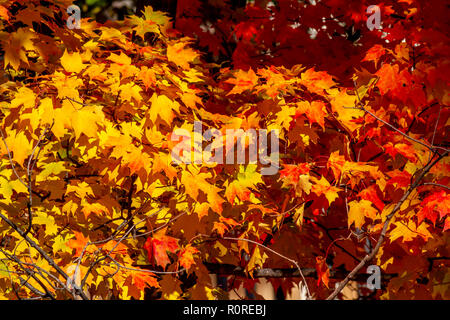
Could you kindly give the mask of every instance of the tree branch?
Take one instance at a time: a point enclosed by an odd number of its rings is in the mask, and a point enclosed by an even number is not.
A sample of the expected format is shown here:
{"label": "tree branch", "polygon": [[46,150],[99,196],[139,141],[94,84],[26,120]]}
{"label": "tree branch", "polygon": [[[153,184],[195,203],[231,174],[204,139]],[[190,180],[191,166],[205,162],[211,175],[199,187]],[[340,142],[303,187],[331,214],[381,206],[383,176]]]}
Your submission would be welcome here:
{"label": "tree branch", "polygon": [[[255,270],[252,275],[253,278],[282,278],[301,277],[300,271],[296,268],[263,268]],[[249,276],[243,267],[227,264],[212,263],[208,262],[202,262],[211,273],[223,275],[233,275],[235,276],[249,278]],[[330,278],[337,279],[343,279],[348,275],[348,270],[337,269],[335,270],[330,270]],[[317,279],[317,273],[315,268],[301,268],[301,271],[304,277],[312,277]],[[368,275],[364,274],[357,274],[350,280],[365,282],[367,279]],[[382,278],[384,281],[388,281],[398,276],[398,274],[382,274]]]}
{"label": "tree branch", "polygon": [[[13,228],[16,232],[18,232],[21,237],[29,243],[32,247],[38,251],[41,255],[49,264],[51,266],[67,281],[69,277],[54,261],[54,260],[47,255],[34,241],[25,234],[26,233],[14,224],[14,223],[1,213],[0,214],[0,218]],[[76,294],[80,296],[83,300],[89,300],[89,298],[85,295],[83,291],[76,287],[75,290]]]}
{"label": "tree branch", "polygon": [[390,222],[395,213],[400,210],[402,205],[413,191],[419,185],[421,181],[424,177],[435,164],[443,158],[448,155],[448,150],[445,153],[438,156],[435,160],[431,162],[425,167],[421,170],[421,174],[419,176],[410,187],[393,209],[390,214],[386,217],[381,234],[374,249],[372,250],[370,254],[366,255],[361,261],[347,276],[336,288],[332,294],[326,300],[334,300],[337,296],[351,279],[355,277],[358,272],[366,265],[366,263],[373,259],[381,247],[381,246],[385,239]]}

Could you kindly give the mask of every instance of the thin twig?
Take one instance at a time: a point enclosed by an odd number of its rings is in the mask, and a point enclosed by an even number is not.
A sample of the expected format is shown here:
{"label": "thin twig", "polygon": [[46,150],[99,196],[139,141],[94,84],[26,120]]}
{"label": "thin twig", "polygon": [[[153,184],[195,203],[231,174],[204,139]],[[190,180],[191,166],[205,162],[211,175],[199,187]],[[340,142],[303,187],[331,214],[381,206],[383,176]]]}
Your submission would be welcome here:
{"label": "thin twig", "polygon": [[388,227],[392,218],[398,210],[399,211],[402,205],[407,199],[409,196],[420,183],[424,177],[435,164],[443,158],[449,154],[446,152],[438,156],[435,160],[431,162],[425,167],[421,170],[421,174],[419,176],[400,200],[395,206],[389,215],[386,217],[381,234],[374,249],[362,259],[360,263],[351,271],[343,281],[339,283],[339,284],[333,292],[326,300],[332,300],[336,298],[350,280],[352,278],[356,275],[358,271],[364,267],[366,263],[373,259],[381,247],[382,243],[383,243],[387,233]]}
{"label": "thin twig", "polygon": [[[9,225],[17,232],[18,232],[20,236],[26,240],[32,247],[38,251],[41,255],[49,264],[51,266],[66,280],[68,280],[69,276],[55,263],[53,259],[48,256],[34,241],[25,234],[23,230],[22,230],[14,224],[14,223],[1,213],[0,214],[0,218],[6,222]],[[84,300],[89,300],[89,298],[85,295],[83,291],[76,287],[75,290],[77,295],[82,296],[80,297]]]}
{"label": "thin twig", "polygon": [[358,101],[361,110],[362,110],[369,114],[377,120],[381,122],[396,132],[400,134],[406,138],[419,144],[429,149],[433,153],[437,153],[436,148],[439,149],[443,150],[446,152],[450,151],[449,150],[445,148],[429,145],[408,135],[384,120],[380,118],[365,108],[360,99],[359,94],[356,88],[356,82],[354,82],[355,87],[355,91]]}
{"label": "thin twig", "polygon": [[243,238],[225,237],[223,237],[224,240],[241,241],[243,241],[251,243],[263,248],[264,249],[288,261],[294,264],[299,271],[300,276],[301,276],[305,286],[307,290],[308,298],[309,299],[311,299],[311,295],[305,278],[300,267],[296,261],[283,255],[272,249],[264,245],[252,240]]}
{"label": "thin twig", "polygon": [[427,185],[439,187],[446,188],[444,189],[450,190],[450,187],[449,187],[445,185],[440,184],[436,183],[426,182],[421,184],[422,186]]}

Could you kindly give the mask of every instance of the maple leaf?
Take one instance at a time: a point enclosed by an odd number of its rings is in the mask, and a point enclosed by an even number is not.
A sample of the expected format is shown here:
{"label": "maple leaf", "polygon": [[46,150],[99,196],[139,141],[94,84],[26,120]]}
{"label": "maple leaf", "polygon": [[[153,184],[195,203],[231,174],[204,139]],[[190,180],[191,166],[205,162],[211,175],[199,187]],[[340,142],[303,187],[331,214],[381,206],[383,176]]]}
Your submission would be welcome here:
{"label": "maple leaf", "polygon": [[377,65],[379,58],[385,54],[386,52],[385,48],[382,46],[378,44],[376,44],[366,52],[366,54],[362,61],[374,61],[376,69]]}
{"label": "maple leaf", "polygon": [[178,255],[179,257],[179,264],[187,270],[189,270],[194,263],[194,255],[199,253],[198,249],[189,244],[185,248],[180,251]]}
{"label": "maple leaf", "polygon": [[26,186],[22,184],[19,180],[10,180],[0,175],[0,189],[1,193],[0,193],[3,197],[6,204],[8,204],[12,203],[11,196],[12,198],[13,192],[13,191],[17,192],[28,193],[28,190]]}
{"label": "maple leaf", "polygon": [[415,150],[412,145],[410,145],[403,143],[398,143],[394,145],[392,142],[389,142],[382,147],[385,149],[385,152],[395,158],[396,154],[400,154],[409,160],[413,162],[417,162],[417,157],[415,154]]}
{"label": "maple leaf", "polygon": [[250,195],[251,193],[250,188],[256,188],[257,183],[263,183],[260,173],[256,172],[256,166],[250,164],[245,167],[243,166],[240,167],[240,171],[237,176],[237,180],[232,181],[226,188],[225,195],[227,199],[230,203],[234,203],[236,194],[241,201],[245,201],[250,199]]}
{"label": "maple leaf", "polygon": [[[75,231],[74,233],[75,235],[75,239],[71,239],[67,241],[66,245],[70,248],[75,249],[75,255],[79,257],[81,253],[84,249],[89,241],[89,237],[85,237],[82,232]],[[89,247],[90,246],[86,247],[89,248]]]}
{"label": "maple leaf", "polygon": [[34,33],[29,30],[25,28],[20,28],[15,32],[9,33],[9,39],[7,43],[2,45],[5,52],[4,59],[5,59],[4,68],[5,68],[10,64],[15,70],[19,70],[21,60],[22,61],[27,64],[28,64],[27,50],[34,50],[35,48],[33,41],[36,37]]}
{"label": "maple leaf", "polygon": [[252,22],[242,22],[235,26],[235,30],[234,31],[237,37],[242,39],[248,41],[255,35],[257,34],[257,30],[255,26]]}
{"label": "maple leaf", "polygon": [[67,72],[71,72],[78,73],[86,67],[84,65],[83,67],[82,59],[79,53],[80,52],[74,52],[70,54],[69,54],[67,50],[66,50],[61,58],[61,64],[63,67]]}
{"label": "maple leaf", "polygon": [[279,129],[283,128],[287,130],[289,130],[290,126],[291,123],[294,118],[296,112],[296,108],[291,106],[286,105],[282,105],[281,107],[281,111],[276,114],[276,119],[273,121],[275,125],[268,126],[268,130]]}
{"label": "maple leaf", "polygon": [[146,288],[144,287],[150,287],[159,288],[160,286],[154,274],[145,270],[140,271],[134,270],[129,273],[131,277],[132,280],[132,284],[142,291]]}
{"label": "maple leaf", "polygon": [[217,232],[222,238],[226,230],[227,232],[229,228],[226,224],[218,222],[214,222],[213,226],[212,231],[217,231]]}
{"label": "maple leaf", "polygon": [[330,91],[332,94],[330,98],[331,107],[333,112],[337,113],[337,119],[346,127],[352,132],[356,129],[362,126],[355,121],[364,116],[364,111],[356,107],[357,97],[353,95],[348,94],[347,90],[339,90]]}
{"label": "maple leaf", "polygon": [[321,95],[324,91],[329,89],[335,85],[335,83],[332,78],[327,72],[323,71],[318,72],[314,70],[316,68],[311,68],[302,73],[300,83],[306,86],[310,91]]}
{"label": "maple leaf", "polygon": [[138,76],[144,84],[146,90],[151,86],[155,85],[156,83],[156,77],[155,72],[151,69],[145,66],[143,66],[140,70]]}
{"label": "maple leaf", "polygon": [[390,178],[387,182],[389,184],[395,184],[399,187],[405,188],[406,187],[410,184],[411,178],[412,175],[409,172],[405,171],[401,171],[397,169],[396,170],[390,171],[386,173]]}
{"label": "maple leaf", "polygon": [[65,163],[66,162],[60,161],[57,162],[49,163],[44,166],[44,170],[42,170],[38,176],[38,180],[42,181],[46,180],[49,176],[53,175],[57,175],[63,172],[67,172],[71,170],[66,168]]}
{"label": "maple leaf", "polygon": [[332,170],[333,173],[336,180],[339,180],[340,175],[341,177],[341,171],[342,173],[345,163],[346,163],[345,158],[343,155],[339,155],[339,151],[334,151],[336,152],[332,152],[327,162],[327,168]]}
{"label": "maple leaf", "polygon": [[18,164],[22,165],[27,157],[31,154],[32,148],[32,144],[27,137],[23,131],[19,132],[15,131],[11,131],[5,140],[7,146],[12,153],[12,159],[18,163]]}
{"label": "maple leaf", "polygon": [[164,268],[170,263],[170,259],[166,251],[174,253],[179,249],[178,243],[178,239],[165,235],[165,229],[158,232],[151,237],[147,238],[147,239],[144,245],[144,249],[147,250],[149,260],[152,264],[154,260],[157,265],[161,266]]}
{"label": "maple leaf", "polygon": [[160,11],[154,11],[152,7],[150,6],[145,6],[143,13],[145,18],[145,20],[152,21],[159,25],[160,26],[165,26],[169,24],[170,18],[164,12]]}
{"label": "maple leaf", "polygon": [[176,101],[173,101],[164,95],[157,95],[155,92],[150,99],[151,105],[149,112],[149,117],[154,124],[158,116],[169,125],[171,124],[173,119],[175,116],[174,111],[180,112],[179,111],[180,104]]}
{"label": "maple leaf", "polygon": [[318,277],[317,283],[317,287],[321,282],[328,288],[330,272],[330,271],[325,259],[321,256],[317,256],[319,257],[316,257],[316,263],[317,279]]}
{"label": "maple leaf", "polygon": [[249,71],[239,70],[234,74],[234,78],[231,78],[226,81],[226,83],[234,84],[234,86],[232,90],[227,94],[229,95],[234,94],[238,94],[242,93],[247,90],[253,89],[258,82],[258,77],[252,69],[247,70]]}
{"label": "maple leaf", "polygon": [[34,218],[33,216],[33,223],[39,224],[41,225],[45,225],[45,234],[50,235],[56,235],[58,230],[58,226],[55,221],[54,217],[44,212],[36,211],[38,212],[34,212],[35,216]]}
{"label": "maple leaf", "polygon": [[363,225],[366,217],[375,220],[377,216],[378,211],[371,206],[372,202],[367,200],[356,201],[356,200],[349,203],[348,220],[348,228],[354,223],[356,228],[360,229]]}
{"label": "maple leaf", "polygon": [[283,164],[284,169],[280,170],[280,178],[287,178],[288,183],[297,184],[299,180],[300,175],[308,174],[310,171],[310,164],[308,163],[299,163],[301,164],[293,165],[287,164]]}
{"label": "maple leaf", "polygon": [[324,130],[324,119],[327,113],[326,106],[322,101],[314,101],[310,103],[306,101],[302,101],[297,104],[296,117],[299,114],[305,113],[310,121],[313,122],[318,123]]}
{"label": "maple leaf", "polygon": [[268,257],[268,255],[257,246],[254,250],[247,265],[246,266],[246,271],[252,276],[253,272],[256,268],[261,268]]}
{"label": "maple leaf", "polygon": [[92,189],[90,185],[85,182],[83,182],[78,185],[78,186],[71,185],[67,186],[66,194],[73,192],[80,198],[83,199],[87,197],[85,196],[91,195],[89,196],[94,196],[93,190]]}
{"label": "maple leaf", "polygon": [[81,211],[84,215],[86,219],[87,218],[93,213],[99,215],[103,213],[109,213],[109,210],[103,205],[99,203],[92,203],[83,202]]}
{"label": "maple leaf", "polygon": [[71,235],[60,236],[62,235],[58,235],[54,238],[54,242],[52,245],[53,252],[57,253],[58,252],[65,252],[69,253],[72,251],[70,247],[67,244],[69,240],[70,236]]}
{"label": "maple leaf", "polygon": [[22,104],[24,108],[31,108],[35,106],[36,95],[35,94],[32,90],[24,86],[19,88],[14,98],[11,102],[10,106],[11,108],[15,108],[21,106]]}
{"label": "maple leaf", "polygon": [[389,236],[390,241],[392,242],[402,237],[404,241],[412,241],[419,237],[423,238],[426,242],[429,238],[433,238],[431,234],[428,230],[425,224],[421,224],[417,227],[415,221],[410,220],[406,223],[402,221],[397,221],[393,223],[394,227],[392,231],[390,231]]}
{"label": "maple leaf", "polygon": [[10,17],[9,16],[9,11],[5,7],[0,5],[0,16],[6,20],[9,21]]}
{"label": "maple leaf", "polygon": [[445,221],[445,223],[443,231],[444,232],[450,229],[450,218],[447,217]]}
{"label": "maple leaf", "polygon": [[188,171],[183,171],[181,177],[181,183],[186,187],[186,193],[194,199],[198,200],[200,190],[207,195],[207,198],[213,210],[220,214],[222,211],[222,206],[221,206],[224,201],[218,193],[221,189],[213,185],[206,180],[207,179],[212,177],[210,173],[206,173],[194,172],[194,174]]}
{"label": "maple leaf", "polygon": [[425,198],[421,203],[421,207],[417,215],[419,224],[426,218],[430,220],[434,225],[438,217],[442,219],[443,218],[448,215],[450,215],[450,194],[447,194],[444,190],[439,192],[435,192]]}
{"label": "maple leaf", "polygon": [[167,56],[169,61],[173,62],[178,66],[184,69],[189,69],[189,64],[193,62],[199,55],[197,52],[190,48],[186,48],[186,43],[181,42],[177,42],[172,45],[169,45],[167,49]]}
{"label": "maple leaf", "polygon": [[328,201],[329,205],[333,202],[339,197],[338,192],[342,190],[341,189],[337,187],[333,186],[332,187],[323,175],[320,180],[314,177],[309,177],[315,182],[312,186],[312,192],[314,192],[317,196],[324,195]]}
{"label": "maple leaf", "polygon": [[376,187],[372,184],[370,187],[361,191],[357,196],[361,198],[362,199],[367,200],[371,202],[375,205],[378,210],[383,211],[383,210],[385,206],[381,199],[379,198],[377,194]]}

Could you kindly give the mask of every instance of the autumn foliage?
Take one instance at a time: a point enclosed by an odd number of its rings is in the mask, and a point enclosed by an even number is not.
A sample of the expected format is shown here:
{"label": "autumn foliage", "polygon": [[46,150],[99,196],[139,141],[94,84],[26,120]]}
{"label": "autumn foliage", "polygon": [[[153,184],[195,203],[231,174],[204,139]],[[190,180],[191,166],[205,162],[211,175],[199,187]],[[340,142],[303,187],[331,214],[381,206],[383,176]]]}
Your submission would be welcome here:
{"label": "autumn foliage", "polygon": [[[313,2],[257,0],[240,6],[228,1],[178,0],[175,17],[148,7],[140,14],[102,24],[84,17],[79,30],[66,27],[68,1],[0,0],[0,131],[0,299],[15,299],[27,297],[94,299],[226,299],[228,291],[243,285],[251,294],[260,268],[291,270],[290,276],[267,279],[286,296],[300,281],[314,299],[326,299],[356,266],[358,275],[365,274],[368,265],[378,265],[382,272],[382,288],[371,292],[358,277],[363,295],[379,299],[450,299],[449,239],[450,216],[448,133],[450,62],[447,18],[449,13],[446,1],[405,0],[374,3],[367,1],[322,0]],[[202,121],[203,131],[213,127],[226,135],[226,129],[256,129],[279,130],[280,169],[275,175],[261,175],[262,164],[172,164],[171,153],[177,142],[170,139],[173,131],[180,128],[193,132],[194,121]],[[380,6],[382,27],[371,31],[366,27],[368,5]],[[209,273],[228,277],[226,287],[213,287]],[[237,275],[223,271],[228,264],[243,271]]]}

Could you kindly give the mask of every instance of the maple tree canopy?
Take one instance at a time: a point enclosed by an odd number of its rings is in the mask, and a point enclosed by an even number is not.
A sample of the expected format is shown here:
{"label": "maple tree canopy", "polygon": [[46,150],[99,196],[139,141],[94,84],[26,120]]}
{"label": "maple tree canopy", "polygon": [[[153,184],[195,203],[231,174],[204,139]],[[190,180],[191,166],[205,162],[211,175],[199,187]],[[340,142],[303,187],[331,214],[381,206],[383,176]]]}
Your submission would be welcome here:
{"label": "maple tree canopy", "polygon": [[[0,299],[42,298],[59,299],[226,299],[230,290],[243,286],[257,298],[253,285],[263,276],[286,297],[299,282],[311,299],[342,298],[341,291],[352,279],[366,297],[381,299],[450,299],[449,240],[450,219],[449,168],[449,89],[450,71],[448,25],[449,10],[447,1],[406,0],[377,3],[361,0],[272,1],[174,0],[170,14],[139,2],[138,14],[102,23],[82,16],[79,29],[67,27],[69,1],[0,0]],[[196,120],[202,123],[202,130],[215,129],[225,137],[230,129],[278,131],[279,161],[275,174],[262,174],[263,163],[173,163],[171,155],[178,142],[170,138],[177,128],[193,132]],[[368,290],[366,270],[371,264],[381,267],[381,289]],[[367,7],[378,4],[382,26],[369,29]],[[210,273],[228,278],[225,286],[212,286]],[[234,140],[223,147],[234,148]]]}

